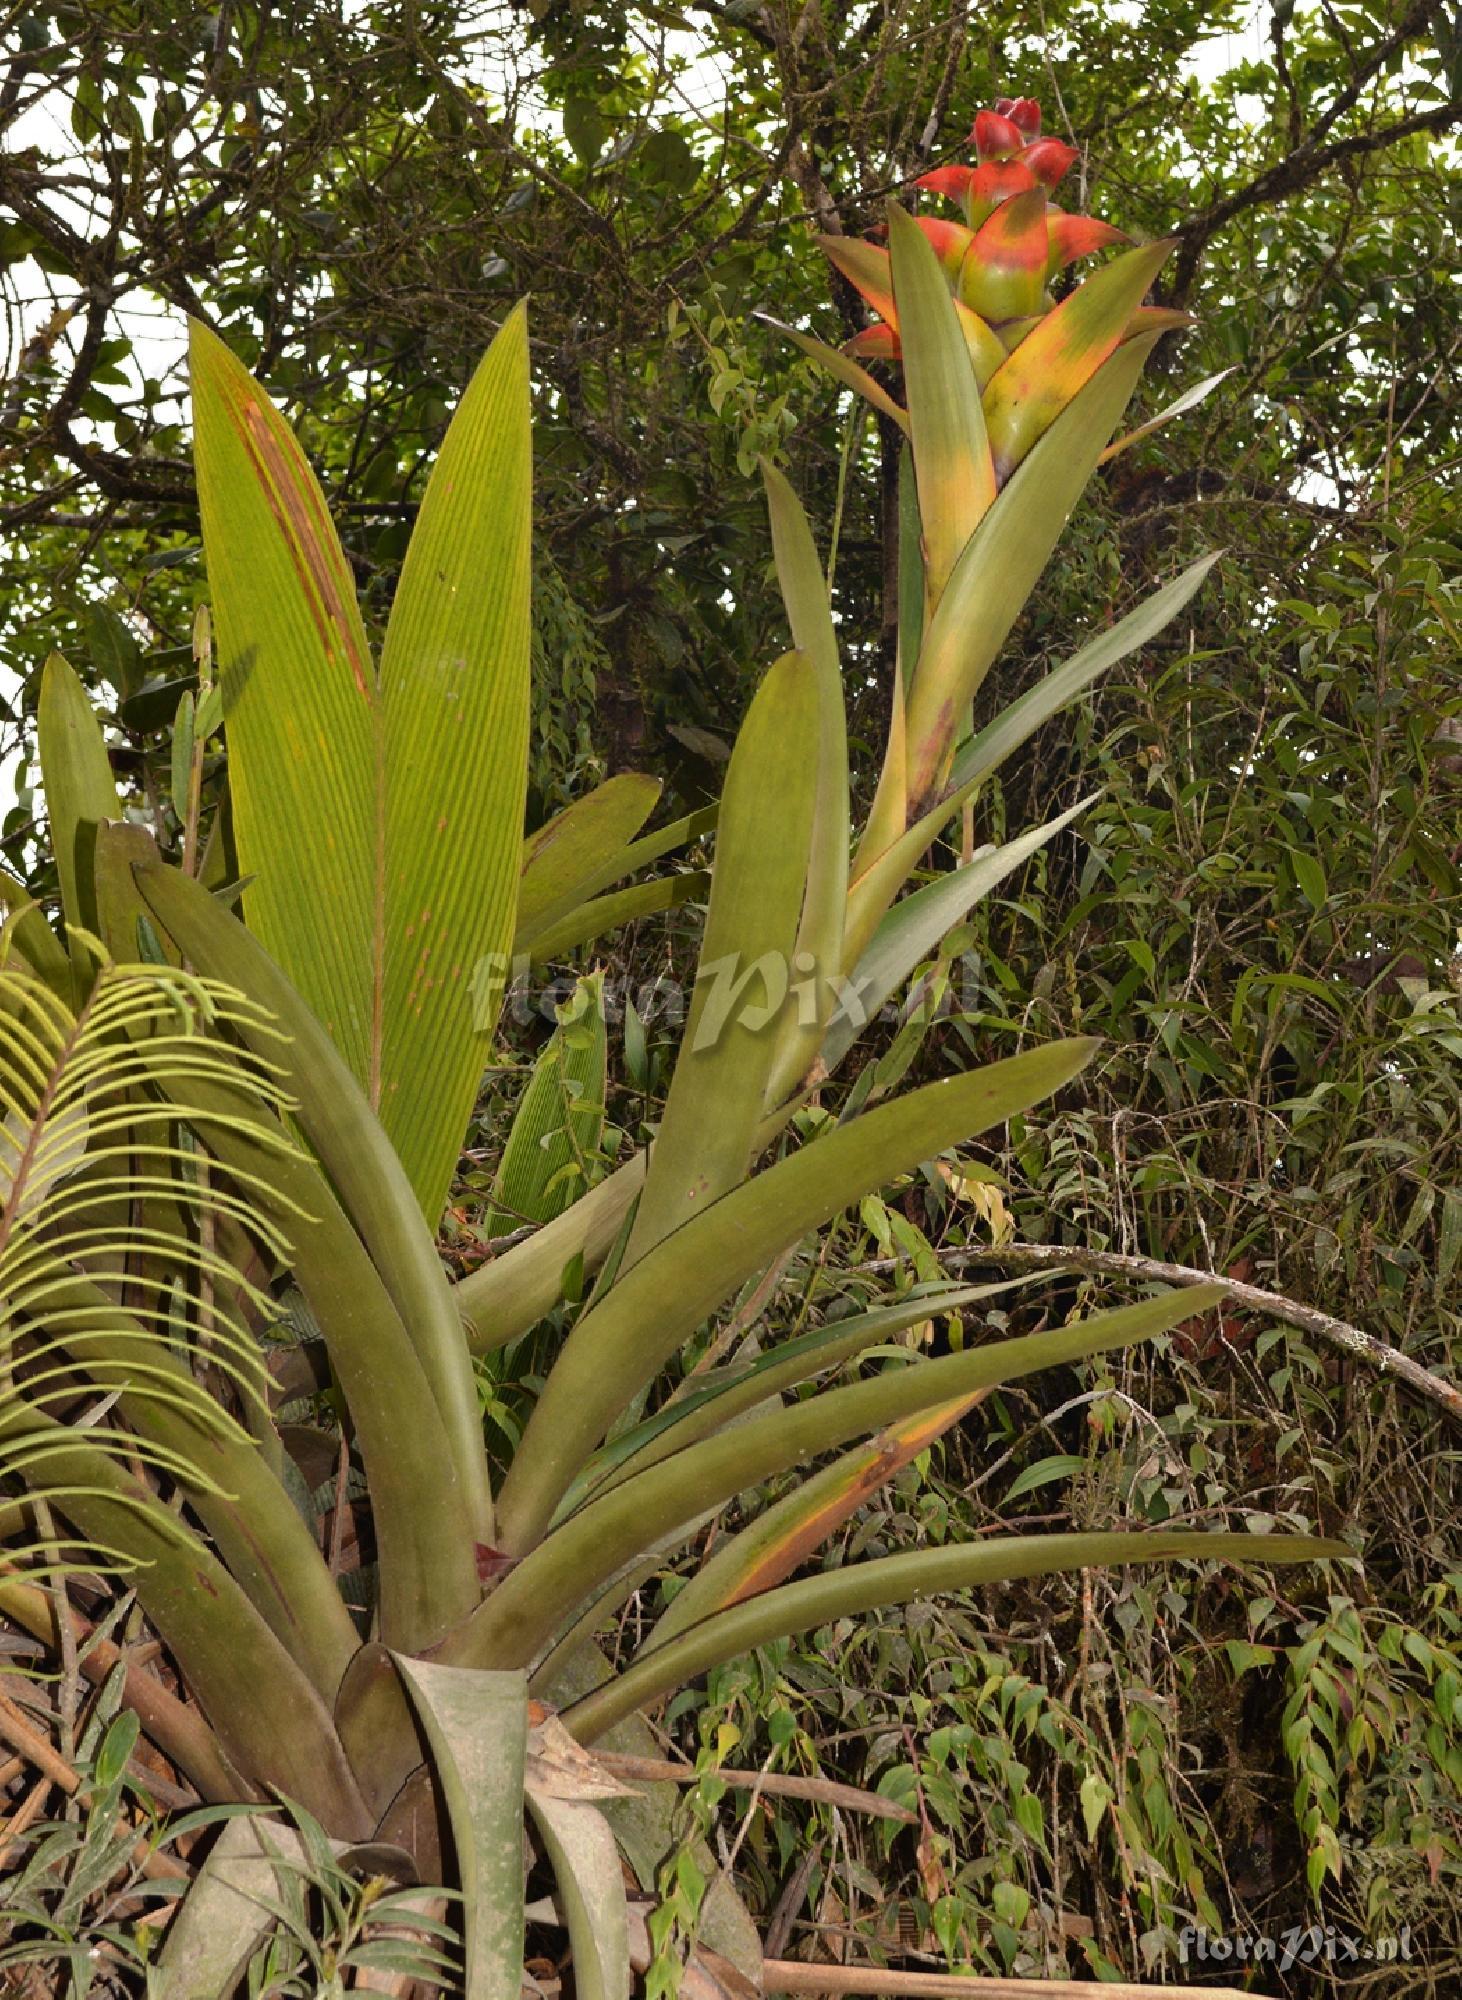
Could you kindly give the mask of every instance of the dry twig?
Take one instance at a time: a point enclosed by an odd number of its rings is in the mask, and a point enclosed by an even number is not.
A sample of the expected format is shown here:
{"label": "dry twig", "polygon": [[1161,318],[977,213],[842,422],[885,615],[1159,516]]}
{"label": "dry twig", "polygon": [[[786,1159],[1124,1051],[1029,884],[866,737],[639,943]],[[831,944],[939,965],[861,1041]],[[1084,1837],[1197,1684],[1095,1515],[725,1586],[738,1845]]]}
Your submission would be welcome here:
{"label": "dry twig", "polygon": [[[986,1978],[891,1971],[881,1968],[810,1964],[796,1961],[765,1959],[762,1968],[766,1995],[873,1995],[879,2000],[894,2000],[894,1996],[912,1996],[914,2000],[1089,2000],[1099,1990],[1091,1984],[1060,1980]],[[1103,2000],[1193,2000],[1257,2000],[1230,1987],[1154,1986],[1119,1982],[1100,1985]]]}
{"label": "dry twig", "polygon": [[[770,1795],[797,1798],[909,1824],[917,1824],[917,1816],[907,1808],[877,1794],[829,1780],[773,1774],[757,1771],[721,1768],[713,1774],[734,1789],[755,1789]],[[692,1767],[663,1760],[609,1752],[596,1752],[596,1761],[612,1774],[632,1780],[692,1784],[703,1774]]]}
{"label": "dry twig", "polygon": [[[1323,1340],[1397,1380],[1462,1422],[1462,1390],[1375,1336],[1329,1314],[1276,1293],[1211,1272],[1139,1256],[1060,1245],[1008,1244],[940,1252],[940,1261],[952,1270],[985,1263],[1024,1269],[1056,1268],[1184,1286],[1221,1284],[1234,1304],[1256,1311]],[[897,1260],[879,1259],[859,1267],[870,1272],[892,1270]]]}

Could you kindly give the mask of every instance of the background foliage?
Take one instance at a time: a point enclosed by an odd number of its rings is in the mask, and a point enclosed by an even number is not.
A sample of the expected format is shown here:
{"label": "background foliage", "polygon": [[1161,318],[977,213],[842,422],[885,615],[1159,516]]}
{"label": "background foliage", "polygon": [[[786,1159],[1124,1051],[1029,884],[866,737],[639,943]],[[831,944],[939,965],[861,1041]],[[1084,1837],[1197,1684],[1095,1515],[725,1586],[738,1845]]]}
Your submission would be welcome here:
{"label": "background foliage", "polygon": [[[370,609],[383,618],[427,463],[472,366],[514,297],[532,293],[537,420],[535,819],[608,768],[668,771],[682,811],[716,791],[725,744],[782,632],[753,457],[786,462],[835,554],[846,661],[876,742],[892,655],[895,448],[756,314],[843,336],[860,323],[851,292],[833,297],[807,228],[862,230],[889,188],[959,152],[972,110],[1003,90],[1031,92],[1086,152],[1086,205],[1132,231],[1180,234],[1166,295],[1200,322],[1158,351],[1149,396],[1232,369],[1204,409],[1113,463],[1063,544],[986,699],[1006,700],[1063,650],[1207,548],[1230,552],[1176,634],[1050,729],[983,811],[981,839],[1048,816],[1100,784],[1100,803],[975,921],[932,977],[947,1009],[890,1037],[885,1076],[1007,1049],[1012,1030],[1102,1033],[1109,1054],[1075,1107],[1043,1114],[955,1178],[890,1190],[844,1229],[838,1271],[785,1270],[775,1304],[792,1319],[878,1258],[929,1276],[937,1250],[1043,1236],[1230,1273],[1341,1315],[1456,1379],[1459,1360],[1462,736],[1455,531],[1459,26],[1444,6],[1093,6],[804,5],[251,6],[39,1],[9,16],[0,187],[8,350],[0,423],[5,753],[26,757],[42,659],[59,645],[111,708],[116,772],[173,841],[169,735],[204,590],[181,380],[181,313],[203,317],[280,397],[321,471]],[[691,1748],[876,1783],[917,1812],[922,1836],[755,1808],[736,1865],[788,1947],[857,1938],[992,1968],[1156,1967],[1189,1911],[1215,1930],[1327,1920],[1365,1936],[1411,1925],[1423,1963],[1386,1972],[1386,1993],[1444,1991],[1462,1975],[1456,1650],[1462,1605],[1455,1428],[1305,1336],[1239,1315],[1196,1326],[1133,1363],[1073,1371],[1060,1412],[994,1403],[846,1532],[847,1551],[1023,1510],[1047,1524],[1301,1520],[1364,1538],[1368,1570],[1355,1602],[1190,1602],[1172,1579],[1102,1578],[780,1650],[724,1674],[671,1724]],[[606,1152],[654,1112],[656,1024],[613,1026]],[[54,884],[23,762],[4,865],[41,890]],[[491,1208],[492,1161],[465,1163],[453,1253],[474,1258]],[[657,932],[614,967],[639,992],[678,956]],[[485,1384],[497,1421],[519,1417],[532,1381]],[[1330,1990],[1340,1969],[1289,1973],[1294,1992]]]}

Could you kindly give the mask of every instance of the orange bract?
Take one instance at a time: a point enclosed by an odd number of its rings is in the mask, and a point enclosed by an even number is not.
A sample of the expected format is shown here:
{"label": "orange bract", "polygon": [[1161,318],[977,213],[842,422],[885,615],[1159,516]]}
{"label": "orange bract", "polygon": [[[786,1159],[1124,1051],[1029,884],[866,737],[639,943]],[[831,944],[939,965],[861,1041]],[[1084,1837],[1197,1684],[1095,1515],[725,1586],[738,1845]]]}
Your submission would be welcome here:
{"label": "orange bract", "polygon": [[[1042,134],[1040,108],[1032,98],[1002,99],[977,114],[970,136],[978,164],[941,166],[916,179],[914,186],[960,205],[962,221],[940,216],[916,217],[949,286],[980,391],[986,392],[993,429],[1004,434],[1005,449],[996,453],[996,474],[1002,485],[1039,434],[1088,377],[1086,371],[1063,365],[1069,342],[1039,345],[1002,383],[1003,365],[1058,308],[1048,288],[1051,279],[1078,259],[1128,240],[1119,229],[1095,217],[1067,213],[1047,198],[1079,156],[1073,145]],[[876,320],[846,343],[844,352],[862,359],[901,363],[904,359],[898,302],[884,242],[827,236],[821,247],[876,314]],[[1109,309],[1099,315],[1105,350],[1155,326],[1154,309],[1141,307],[1140,293],[1114,328]],[[1037,399],[1037,414],[1028,409],[1035,356],[1045,356],[1049,372]],[[1069,311],[1085,285],[1061,303],[1068,327],[1086,324],[1086,308]],[[1002,411],[1001,404],[1019,381],[1021,408]]]}

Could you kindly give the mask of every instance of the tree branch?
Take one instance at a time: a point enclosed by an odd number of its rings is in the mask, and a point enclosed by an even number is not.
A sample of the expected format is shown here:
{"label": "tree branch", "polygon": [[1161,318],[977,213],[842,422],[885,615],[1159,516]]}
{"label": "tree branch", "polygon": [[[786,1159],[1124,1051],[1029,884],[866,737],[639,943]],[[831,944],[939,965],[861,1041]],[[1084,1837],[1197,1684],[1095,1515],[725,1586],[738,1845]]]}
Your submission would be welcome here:
{"label": "tree branch", "polygon": [[1302,145],[1251,181],[1179,225],[1173,232],[1181,241],[1168,292],[1169,303],[1182,306],[1189,295],[1205,246],[1215,232],[1249,208],[1284,199],[1304,188],[1344,160],[1377,152],[1420,132],[1444,130],[1462,121],[1462,104],[1454,101],[1412,114],[1387,126],[1320,145],[1316,136],[1334,121],[1328,114]]}
{"label": "tree branch", "polygon": [[[1399,1350],[1347,1322],[1278,1294],[1210,1272],[1144,1257],[1059,1245],[1013,1244],[940,1252],[941,1262],[953,1269],[986,1263],[1026,1269],[1055,1268],[1165,1283],[1176,1286],[1223,1285],[1232,1303],[1258,1312],[1312,1335],[1400,1381],[1462,1424],[1462,1390],[1423,1367]],[[895,1259],[881,1259],[860,1267],[869,1271],[894,1269]]]}
{"label": "tree branch", "polygon": [[[763,1962],[763,1986],[768,1993],[806,1995],[871,1995],[877,2000],[890,2000],[890,1996],[908,1996],[911,2000],[1004,2000],[1086,2000],[1097,1991],[1091,1983],[1060,1980],[991,1978],[967,1975],[921,1974],[877,1967],[811,1963],[767,1958]],[[1102,1991],[1111,2000],[1235,2000],[1257,2000],[1254,1994],[1243,1995],[1233,1987],[1164,1985],[1160,1987],[1122,1982],[1103,1984]]]}
{"label": "tree branch", "polygon": [[[907,1807],[878,1794],[830,1780],[717,1767],[714,1775],[733,1789],[753,1789],[763,1793],[832,1805],[843,1809],[917,1826],[919,1817]],[[660,1759],[596,1750],[594,1760],[612,1774],[633,1781],[694,1784],[702,1774],[695,1767]]]}

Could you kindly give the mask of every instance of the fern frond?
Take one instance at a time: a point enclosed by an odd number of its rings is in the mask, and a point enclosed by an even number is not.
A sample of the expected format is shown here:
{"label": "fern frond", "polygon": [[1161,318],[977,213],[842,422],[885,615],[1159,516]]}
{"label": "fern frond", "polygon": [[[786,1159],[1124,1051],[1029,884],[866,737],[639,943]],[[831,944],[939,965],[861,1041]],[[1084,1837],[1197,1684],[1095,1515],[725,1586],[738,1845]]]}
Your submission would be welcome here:
{"label": "fern frond", "polygon": [[[163,1407],[203,1438],[247,1439],[247,1429],[218,1396],[222,1390],[238,1407],[261,1406],[267,1371],[251,1325],[276,1316],[268,1294],[244,1274],[218,1244],[243,1232],[274,1265],[289,1261],[275,1197],[271,1222],[254,1199],[269,1188],[264,1176],[237,1172],[222,1180],[192,1139],[190,1087],[227,1085],[261,1108],[259,1122],[238,1118],[267,1157],[292,1151],[279,1119],[293,1107],[278,1081],[283,1068],[247,1048],[284,1040],[268,1017],[239,991],[169,966],[101,966],[89,996],[77,1010],[15,960],[0,965],[0,1480],[64,1511],[85,1493],[47,1477],[51,1461],[65,1453],[63,1425],[160,1486],[178,1484],[194,1495],[220,1492],[195,1457],[147,1435],[147,1407]],[[31,1575],[127,1566],[121,1551],[36,1539],[23,1552]]]}

